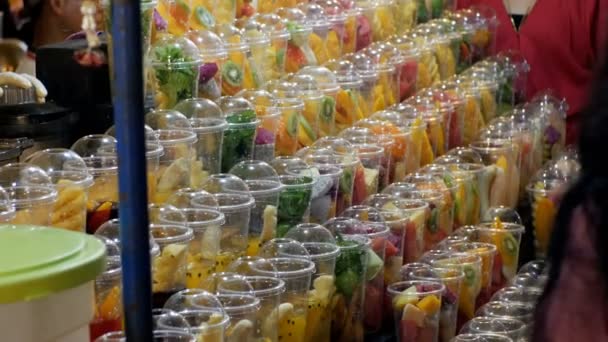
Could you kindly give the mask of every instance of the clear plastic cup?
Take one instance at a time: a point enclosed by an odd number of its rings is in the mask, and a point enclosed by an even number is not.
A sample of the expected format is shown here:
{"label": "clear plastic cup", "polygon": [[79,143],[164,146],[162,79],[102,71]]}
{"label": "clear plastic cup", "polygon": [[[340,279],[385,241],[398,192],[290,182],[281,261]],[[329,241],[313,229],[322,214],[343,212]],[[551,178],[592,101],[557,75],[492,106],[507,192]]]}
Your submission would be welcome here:
{"label": "clear plastic cup", "polygon": [[369,116],[371,111],[369,107],[369,103],[366,99],[371,98],[371,94],[363,95],[363,79],[358,73],[353,63],[346,60],[331,60],[325,66],[335,73],[339,88],[335,97],[336,105],[335,122],[337,131],[340,132],[352,126],[357,121]]}
{"label": "clear plastic cup", "polygon": [[117,244],[107,238],[101,237],[102,241],[105,245],[107,258],[105,271],[96,277],[95,282],[95,316],[89,324],[89,332],[91,341],[109,332],[122,330],[122,305],[121,288],[122,270],[120,260],[120,250]]}
{"label": "clear plastic cup", "polygon": [[550,92],[546,91],[535,96],[527,106],[534,114],[534,117],[540,121],[540,127],[542,138],[542,163],[544,164],[550,160],[558,157],[565,148],[565,121],[566,113],[569,107],[565,99],[559,100]]}
{"label": "clear plastic cup", "polygon": [[322,94],[320,109],[318,111],[318,126],[320,137],[331,136],[335,135],[335,124],[337,112],[337,98],[340,88],[337,76],[333,71],[325,67],[315,66],[308,66],[299,71],[298,75],[306,75],[311,77],[315,80],[318,87]]}
{"label": "clear plastic cup", "polygon": [[477,316],[481,316],[501,318],[511,318],[516,319],[526,324],[526,337],[530,331],[533,321],[535,306],[518,303],[508,302],[490,302],[480,308],[477,312]]}
{"label": "clear plastic cup", "polygon": [[[224,214],[225,221],[221,228],[220,249],[216,257],[216,272],[223,272],[235,260],[246,253],[248,244],[247,240],[249,229],[249,225],[252,209],[255,205],[255,199],[251,196],[247,184],[242,180],[236,176],[228,174],[219,174],[211,176],[207,182],[203,184],[203,188],[214,194],[219,205],[219,211]],[[197,199],[193,199],[192,204],[195,207],[205,207],[204,203],[201,204]]]}
{"label": "clear plastic cup", "polygon": [[449,134],[445,125],[444,117],[440,114],[436,107],[430,100],[419,97],[408,100],[408,103],[401,103],[391,107],[391,110],[399,113],[411,129],[412,133],[412,142],[416,147],[419,157],[415,157],[419,160],[419,166],[425,166],[433,162],[434,159],[444,154],[447,148],[447,141],[446,137]]}
{"label": "clear plastic cup", "polygon": [[[313,166],[326,165],[336,166],[340,168],[342,172],[337,195],[336,210],[336,215],[340,215],[344,210],[352,205],[353,201],[355,181],[355,177],[357,170],[360,166],[359,160],[353,155],[337,155],[332,152],[328,152],[331,154],[325,154],[322,152],[317,151],[318,154],[314,154],[307,157],[309,164]],[[364,186],[364,184],[359,184],[359,186]]]}
{"label": "clear plastic cup", "polygon": [[290,167],[287,172],[297,175],[307,174],[311,176],[314,183],[311,196],[310,217],[310,222],[315,223],[322,223],[335,216],[336,212],[337,198],[340,178],[343,171],[338,167],[330,165],[314,165],[316,166],[296,167]]}
{"label": "clear plastic cup", "polygon": [[248,290],[244,292],[240,281],[226,281],[219,285],[218,290],[220,294],[233,294],[248,295],[252,294],[260,300],[260,308],[257,312],[255,326],[261,327],[260,332],[255,334],[261,335],[264,339],[272,341],[277,341],[278,335],[278,327],[279,319],[289,311],[289,307],[284,305],[281,311],[281,296],[285,291],[285,282],[280,279],[272,277],[252,276],[247,276],[246,279],[253,289],[252,291]]}
{"label": "clear plastic cup", "polygon": [[[400,96],[399,92],[400,70],[402,59],[400,55],[390,56],[385,55],[386,51],[382,49],[382,45],[372,45],[362,51],[370,59],[360,59],[356,64],[359,69],[373,70],[377,73],[378,77],[377,83],[373,90],[372,95],[374,101],[373,112],[383,110],[399,102]],[[386,46],[394,49],[398,55],[398,50],[391,46]]]}
{"label": "clear plastic cup", "polygon": [[285,71],[289,73],[294,73],[306,66],[318,64],[315,54],[310,45],[310,38],[313,32],[313,27],[309,22],[304,12],[296,8],[281,7],[275,12],[288,23],[286,25],[290,34],[290,38],[287,44],[287,48],[285,58]]}
{"label": "clear plastic cup", "polygon": [[[365,331],[370,333],[377,332],[382,327],[383,315],[383,296],[385,284],[384,280],[385,278],[386,249],[389,242],[388,237],[390,233],[389,227],[384,222],[383,216],[380,211],[374,208],[366,206],[354,206],[344,211],[343,218],[338,217],[325,223],[326,227],[331,230],[337,235],[359,235],[367,237],[371,243],[371,247],[368,251],[367,262],[366,281],[364,305],[364,321]],[[348,217],[355,218],[355,220],[348,219]],[[393,247],[392,252],[397,249]]]}
{"label": "clear plastic cup", "polygon": [[[323,8],[325,16],[324,20],[329,23],[329,27],[325,41],[327,53],[327,59],[329,60],[339,58],[342,56],[344,39],[347,35],[345,25],[347,19],[347,15],[338,1],[329,0],[314,1]],[[318,61],[321,65],[324,62]],[[354,40],[354,37],[350,38]]]}
{"label": "clear plastic cup", "polygon": [[[261,337],[257,336],[256,332],[260,331],[261,327],[255,325],[257,312],[260,308],[260,300],[252,295],[228,294],[219,294],[215,297],[220,301],[225,312],[230,317],[230,322],[226,328],[225,339],[228,341],[238,341],[249,340]],[[198,301],[196,296],[193,300],[193,305],[197,307]],[[205,308],[204,304],[201,308]]]}
{"label": "clear plastic cup", "polygon": [[522,273],[515,276],[511,281],[511,285],[524,288],[531,288],[543,291],[545,287],[548,280],[548,275],[546,274],[537,275],[532,273]]}
{"label": "clear plastic cup", "polygon": [[299,175],[281,175],[280,180],[283,186],[282,190],[279,196],[276,237],[283,237],[293,227],[302,222],[307,222],[310,212],[310,208],[314,183],[314,179],[309,175],[300,173]]}
{"label": "clear plastic cup", "polygon": [[[108,135],[90,135],[81,138],[72,145],[71,149],[79,155],[85,162],[88,172],[93,175],[94,181],[93,185],[89,188],[87,208],[87,233],[93,233],[103,223],[108,220],[118,217],[118,159],[116,154],[109,151],[116,151],[116,139]],[[74,166],[74,170],[82,170],[78,166]]]}
{"label": "clear plastic cup", "polygon": [[530,275],[538,277],[547,273],[548,271],[548,266],[546,260],[542,259],[538,259],[529,262],[523,265],[520,269],[518,273],[519,274],[530,274]]}
{"label": "clear plastic cup", "polygon": [[277,225],[277,210],[279,202],[279,197],[282,187],[279,177],[275,170],[267,163],[260,161],[251,160],[241,162],[235,165],[230,171],[231,174],[235,175],[243,180],[247,183],[251,196],[255,199],[255,205],[251,210],[251,216],[249,220],[249,227],[247,255],[252,256],[258,255],[258,250],[261,245],[275,237]]}
{"label": "clear plastic cup", "polygon": [[315,269],[314,263],[308,260],[297,258],[272,258],[267,260],[276,270],[259,267],[257,262],[253,267],[260,275],[277,277],[285,282],[285,292],[281,297],[281,302],[278,312],[278,336],[281,341],[285,335],[287,340],[300,341],[304,341],[305,337],[308,303],[308,293],[311,283],[311,277]]}
{"label": "clear plastic cup", "polygon": [[[113,219],[108,221],[101,225],[94,235],[103,239],[105,238],[110,240],[116,244],[119,248],[121,247],[120,232],[120,224],[119,219]],[[156,258],[160,253],[159,245],[155,242],[154,238],[150,233],[150,238],[149,242],[151,259]]]}
{"label": "clear plastic cup", "polygon": [[411,0],[396,0],[396,5],[395,20],[397,24],[397,34],[404,34],[413,28],[414,28],[418,21],[417,18],[418,6],[416,2]]}
{"label": "clear plastic cup", "polygon": [[217,25],[232,24],[236,18],[236,12],[237,6],[236,1],[209,0],[204,0],[208,3],[210,2],[213,4],[212,9],[212,13],[216,20]]}
{"label": "clear plastic cup", "polygon": [[221,70],[228,57],[227,51],[221,38],[213,32],[206,30],[192,30],[186,33],[186,37],[192,41],[196,45],[200,52],[201,65],[200,70],[200,76],[198,82],[198,92],[197,97],[215,100],[221,96],[222,82]]}
{"label": "clear plastic cup", "polygon": [[341,132],[340,136],[347,140],[356,147],[362,145],[368,145],[375,146],[383,150],[383,154],[379,156],[378,175],[378,191],[381,191],[390,184],[389,174],[392,163],[392,152],[393,138],[387,135],[373,135],[370,129],[363,127],[355,127],[357,126],[346,129]]}
{"label": "clear plastic cup", "polygon": [[337,244],[340,248],[340,254],[336,261],[335,282],[336,290],[332,298],[332,312],[331,341],[339,340],[363,341],[364,335],[364,327],[363,323],[365,283],[367,267],[367,257],[371,242],[367,237],[354,235],[347,235],[343,236],[337,235],[336,238]]}
{"label": "clear plastic cup", "polygon": [[188,29],[188,24],[193,5],[192,0],[187,0],[182,2],[175,0],[160,0],[156,8],[158,13],[166,22],[166,31],[171,34],[177,36],[182,36]]}
{"label": "clear plastic cup", "polygon": [[[192,334],[186,331],[164,330],[155,330],[153,333],[153,342],[196,342],[196,337]],[[112,332],[104,335],[95,340],[95,342],[125,342],[128,340],[123,332]]]}
{"label": "clear plastic cup", "polygon": [[379,186],[380,169],[385,153],[383,148],[379,146],[371,144],[356,144],[354,147],[362,167],[359,167],[355,176],[355,183],[360,184],[362,180],[366,187],[360,187],[355,188],[360,191],[353,193],[353,205],[361,204],[369,196],[377,193]]}
{"label": "clear plastic cup", "polygon": [[538,258],[546,256],[548,250],[549,244],[553,229],[558,207],[556,200],[552,195],[566,184],[564,179],[561,179],[551,172],[539,172],[528,185],[526,189],[527,190],[532,211],[532,223],[535,240],[535,253]]}
{"label": "clear plastic cup", "polygon": [[475,315],[476,304],[477,298],[481,292],[482,282],[482,260],[479,255],[458,253],[436,251],[432,251],[427,255],[422,257],[423,260],[430,262],[433,267],[456,269],[462,271],[465,275],[463,281],[459,299],[457,324],[458,330]]}
{"label": "clear plastic cup", "polygon": [[426,335],[431,340],[437,341],[439,337],[440,313],[442,301],[442,295],[445,290],[445,286],[439,281],[425,280],[416,280],[395,283],[389,286],[387,290],[391,298],[391,305],[393,309],[393,315],[396,329],[397,341],[418,341],[417,335],[421,342]]}
{"label": "clear plastic cup", "polygon": [[[151,67],[149,71],[149,79],[151,80],[154,93],[150,94],[154,99],[155,107],[159,109],[169,109],[174,107],[179,101],[193,97],[198,94],[198,86],[200,74],[199,70],[201,65],[200,52],[193,42],[185,38],[180,38],[167,36],[158,40],[152,45],[148,54],[149,63]],[[175,78],[179,76],[182,81],[178,84],[173,84],[171,80]]]}
{"label": "clear plastic cup", "polygon": [[462,334],[468,334],[476,336],[488,334],[492,334],[504,336],[512,339],[512,341],[520,341],[526,339],[527,337],[525,333],[525,324],[516,319],[510,318],[486,317],[475,317],[462,328],[460,332]]}
{"label": "clear plastic cup", "polygon": [[463,334],[455,336],[450,342],[465,342],[469,341],[478,342],[513,342],[514,340],[508,337],[499,334],[487,333],[481,333],[477,334]]}
{"label": "clear plastic cup", "polygon": [[36,166],[23,163],[13,163],[0,167],[0,185],[3,186],[7,194],[11,205],[15,211],[9,223],[14,224],[28,224],[33,225],[48,226],[51,222],[53,207],[57,197],[57,193],[51,179],[44,170]]}
{"label": "clear plastic cup", "polygon": [[[309,38],[309,43],[318,64],[322,64],[330,59],[329,52],[330,47],[328,39],[330,35],[328,35],[331,23],[329,21],[326,15],[324,8],[318,4],[303,2],[298,4],[298,8],[304,12],[306,16],[306,21],[312,26],[312,32]],[[337,39],[332,42],[340,44]]]}
{"label": "clear plastic cup", "polygon": [[192,229],[182,226],[172,225],[150,224],[150,231],[155,241],[160,248],[160,255],[154,258],[152,266],[153,290],[152,300],[154,308],[162,308],[168,298],[178,291],[183,290],[186,284],[187,262],[188,246],[193,237]]}
{"label": "clear plastic cup", "polygon": [[251,159],[253,157],[254,145],[256,137],[256,130],[260,123],[260,119],[257,119],[253,104],[241,97],[226,96],[218,99],[218,104],[222,110],[228,125],[227,129],[224,132],[224,137],[222,145],[222,153],[221,172],[228,172],[233,166],[242,161]]}
{"label": "clear plastic cup", "polygon": [[514,107],[516,104],[523,103],[526,98],[527,84],[528,74],[530,70],[530,66],[523,56],[518,52],[511,50],[500,53],[491,59],[497,62],[503,78],[502,88],[499,90],[500,94],[501,104],[504,111]]}
{"label": "clear plastic cup", "polygon": [[253,88],[253,85],[246,87],[247,82],[253,83],[253,79],[246,77],[251,74],[251,67],[247,55],[249,51],[249,47],[241,31],[228,23],[214,27],[215,31],[223,41],[229,58],[222,64],[221,75],[222,79],[221,84],[221,94],[224,96],[233,96],[244,88]]}
{"label": "clear plastic cup", "polygon": [[543,291],[537,288],[528,288],[513,286],[508,286],[501,289],[494,294],[491,300],[493,301],[512,302],[536,306],[538,303],[539,299],[542,295]]}
{"label": "clear plastic cup", "polygon": [[434,51],[434,42],[428,37],[422,35],[418,32],[412,32],[404,37],[404,41],[414,45],[417,49],[420,55],[416,86],[417,90],[422,90],[440,82],[439,66]]}
{"label": "clear plastic cup", "polygon": [[410,272],[407,271],[408,265],[404,266],[407,272],[408,280],[440,281],[445,285],[445,290],[442,294],[440,319],[439,328],[439,341],[449,341],[455,336],[456,332],[458,305],[458,301],[464,277],[464,273],[460,270],[452,268],[434,268],[430,266],[426,266],[415,268]]}
{"label": "clear plastic cup", "polygon": [[[276,14],[267,13],[265,14],[258,14],[253,17],[254,25],[259,25],[260,29],[269,36],[271,43],[271,48],[269,51],[269,56],[270,68],[266,70],[264,80],[268,80],[277,79],[283,75],[285,70],[285,59],[288,41],[290,37],[290,33],[286,26],[285,22]],[[264,13],[261,10],[260,13]]]}
{"label": "clear plastic cup", "polygon": [[0,223],[7,223],[11,221],[15,215],[15,210],[14,206],[11,202],[7,193],[1,186],[0,188]]}
{"label": "clear plastic cup", "polygon": [[466,74],[462,75],[466,82],[470,82],[468,86],[478,89],[481,97],[481,110],[485,122],[489,122],[495,118],[498,114],[498,81],[494,78],[492,74],[484,70],[476,69],[470,69]]}
{"label": "clear plastic cup", "polygon": [[[293,92],[292,97],[297,98],[303,101],[304,107],[300,119],[298,131],[298,148],[311,146],[318,138],[321,134],[321,124],[323,124],[324,136],[333,131],[333,122],[335,105],[335,101],[330,97],[326,99],[323,94],[318,83],[313,76],[299,73],[297,74],[290,74],[287,76],[292,88],[288,91]],[[327,104],[327,112],[324,112],[324,105],[326,101],[330,101]],[[282,86],[286,85],[283,82]]]}
{"label": "clear plastic cup", "polygon": [[196,336],[197,340],[207,340],[224,341],[226,329],[230,321],[229,316],[227,315],[220,302],[215,296],[207,292],[197,289],[192,290],[184,290],[176,293],[167,300],[163,308],[172,310],[183,316],[190,326],[189,331]]}
{"label": "clear plastic cup", "polygon": [[[494,244],[498,250],[494,262],[494,269],[492,279],[492,293],[505,286],[516,274],[519,263],[520,245],[522,236],[526,230],[523,225],[511,223],[482,223],[474,226],[474,235],[477,241]],[[500,269],[500,272],[495,271]]]}
{"label": "clear plastic cup", "polygon": [[482,260],[481,286],[481,290],[476,302],[476,307],[479,307],[487,303],[490,299],[492,295],[492,283],[494,268],[493,264],[497,252],[497,248],[494,244],[478,242],[456,242],[448,245],[446,248],[450,251],[457,253],[465,253],[480,256]]}
{"label": "clear plastic cup", "polygon": [[196,99],[189,99],[182,101],[176,105],[175,109],[179,111],[188,117],[192,128],[197,137],[195,148],[196,159],[193,164],[203,164],[201,165],[192,165],[193,169],[201,169],[203,173],[201,178],[196,183],[191,185],[198,188],[206,176],[220,172],[222,147],[224,132],[227,127],[226,121],[219,106],[207,99],[198,98]]}
{"label": "clear plastic cup", "polygon": [[277,137],[275,154],[279,156],[287,156],[294,155],[298,148],[298,131],[304,108],[304,103],[302,100],[294,98],[282,98],[277,101],[277,107],[281,113],[281,117]]}
{"label": "clear plastic cup", "polygon": [[257,129],[254,150],[254,159],[269,162],[274,158],[276,146],[275,146],[281,117],[281,113],[277,107],[277,98],[266,90],[244,90],[236,94],[251,102],[254,105],[257,117],[261,121]]}
{"label": "clear plastic cup", "polygon": [[196,176],[203,172],[201,168],[192,169],[196,162],[194,159],[194,145],[197,139],[196,134],[190,130],[157,130],[159,142],[163,148],[164,152],[160,159],[156,186],[154,187],[155,191],[151,201],[158,204],[164,203],[177,189],[189,187],[194,182],[199,183]]}
{"label": "clear plastic cup", "polygon": [[166,329],[164,330],[178,331],[182,330],[185,331],[189,330],[189,324],[183,316],[172,310],[166,309],[157,308],[152,310],[153,320],[153,327],[155,330]]}
{"label": "clear plastic cup", "polygon": [[46,171],[57,191],[57,199],[53,206],[50,224],[56,227],[76,231],[84,232],[86,225],[87,201],[88,189],[93,185],[93,178],[86,170],[86,165],[83,159],[77,154],[71,150],[55,148],[36,152],[27,158],[27,162],[31,164],[39,167]]}

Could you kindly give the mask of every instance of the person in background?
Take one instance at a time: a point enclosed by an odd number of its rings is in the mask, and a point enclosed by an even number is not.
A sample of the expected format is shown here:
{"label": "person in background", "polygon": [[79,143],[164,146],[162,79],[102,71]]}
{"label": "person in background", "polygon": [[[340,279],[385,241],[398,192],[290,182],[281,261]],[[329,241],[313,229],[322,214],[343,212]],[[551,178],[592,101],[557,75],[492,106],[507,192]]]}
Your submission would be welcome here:
{"label": "person in background", "polygon": [[608,164],[603,158],[608,127],[608,64],[607,62],[597,74],[597,83],[591,95],[591,101],[581,114],[581,131],[578,147],[581,165],[581,174],[575,183],[562,195],[547,259],[550,265],[548,281],[544,292],[537,306],[534,328],[533,342],[608,341],[608,196]]}
{"label": "person in background", "polygon": [[599,54],[603,47],[608,27],[608,0],[457,0],[457,8],[467,8],[471,6],[487,6],[493,9],[499,22],[496,39],[497,52],[508,50],[519,50],[530,66],[527,88],[527,95],[529,99],[539,91],[546,89],[553,89],[557,96],[565,98],[569,104],[567,142],[574,143],[577,137],[581,111],[587,100],[593,76],[594,67],[601,58]]}

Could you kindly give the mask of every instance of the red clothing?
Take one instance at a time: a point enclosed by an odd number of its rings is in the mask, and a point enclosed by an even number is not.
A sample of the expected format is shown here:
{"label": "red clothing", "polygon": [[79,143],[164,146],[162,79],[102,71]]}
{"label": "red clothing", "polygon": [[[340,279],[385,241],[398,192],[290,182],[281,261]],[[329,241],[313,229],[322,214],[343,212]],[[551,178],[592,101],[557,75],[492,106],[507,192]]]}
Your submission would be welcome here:
{"label": "red clothing", "polygon": [[539,91],[552,88],[559,97],[565,97],[569,104],[568,131],[568,142],[573,142],[577,117],[587,101],[596,63],[600,60],[599,55],[603,48],[608,27],[608,0],[538,0],[517,32],[511,22],[511,18],[502,0],[458,0],[458,7],[463,8],[473,5],[483,5],[491,7],[495,10],[499,23],[496,41],[497,52],[510,49],[519,50],[531,66],[527,87],[527,97],[531,98]]}
{"label": "red clothing", "polygon": [[606,295],[606,285],[600,267],[594,235],[586,219],[582,209],[578,208],[574,213],[570,227],[570,235],[566,249],[566,253],[561,268],[561,272],[553,290],[546,299],[539,311],[540,316],[536,317],[534,341],[568,342],[575,341],[608,341],[608,299]]}

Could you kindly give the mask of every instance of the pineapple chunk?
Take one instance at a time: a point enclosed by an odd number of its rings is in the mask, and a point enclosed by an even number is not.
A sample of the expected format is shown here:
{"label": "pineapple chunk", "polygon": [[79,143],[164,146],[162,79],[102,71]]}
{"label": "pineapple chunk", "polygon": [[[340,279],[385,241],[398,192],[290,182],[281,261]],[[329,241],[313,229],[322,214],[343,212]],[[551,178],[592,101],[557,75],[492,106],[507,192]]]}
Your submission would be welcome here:
{"label": "pineapple chunk", "polygon": [[409,304],[414,305],[418,302],[419,298],[416,294],[417,292],[415,285],[402,292],[393,299],[393,306],[398,310],[403,310],[404,307]]}
{"label": "pineapple chunk", "polygon": [[441,302],[437,295],[429,295],[420,300],[416,305],[417,307],[426,313],[426,315],[432,315],[436,314],[439,310],[441,305]]}

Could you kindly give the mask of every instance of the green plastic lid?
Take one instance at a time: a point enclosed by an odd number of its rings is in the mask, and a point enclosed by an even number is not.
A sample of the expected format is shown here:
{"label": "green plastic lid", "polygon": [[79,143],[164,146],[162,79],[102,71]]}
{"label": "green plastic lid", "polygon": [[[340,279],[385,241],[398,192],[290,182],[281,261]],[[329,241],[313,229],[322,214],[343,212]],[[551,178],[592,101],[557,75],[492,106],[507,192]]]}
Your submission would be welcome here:
{"label": "green plastic lid", "polygon": [[33,300],[76,287],[92,280],[105,269],[105,245],[95,237],[62,229],[22,225],[0,225],[0,304]]}

